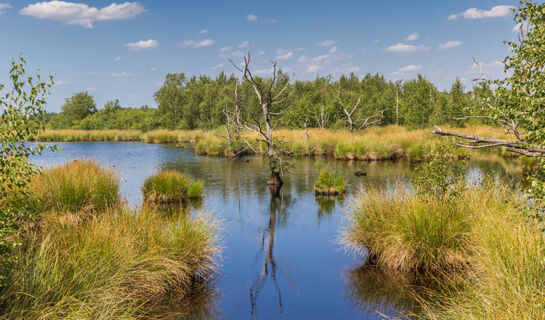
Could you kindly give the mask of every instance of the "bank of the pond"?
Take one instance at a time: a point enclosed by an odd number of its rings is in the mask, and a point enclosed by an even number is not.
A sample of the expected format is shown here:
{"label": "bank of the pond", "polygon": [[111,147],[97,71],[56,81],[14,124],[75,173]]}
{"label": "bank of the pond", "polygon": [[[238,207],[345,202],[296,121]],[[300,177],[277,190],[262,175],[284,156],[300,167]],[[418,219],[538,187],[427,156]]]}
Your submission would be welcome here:
{"label": "bank of the pond", "polygon": [[219,251],[217,241],[217,223],[205,215],[188,215],[186,210],[180,210],[179,214],[164,214],[159,208],[149,207],[134,209],[124,206],[119,195],[119,180],[112,170],[100,168],[95,161],[78,160],[59,167],[52,168],[34,177],[31,185],[30,208],[36,212],[36,218],[24,224],[18,235],[23,245],[14,249],[12,253],[15,264],[7,274],[0,298],[0,318],[6,319],[146,319],[183,317],[195,313],[195,308],[202,308],[201,313],[207,313],[207,302],[196,307],[195,297],[207,290],[207,283],[216,270],[216,258]]}
{"label": "bank of the pond", "polygon": [[[391,125],[383,127],[372,127],[362,131],[352,132],[345,130],[330,130],[308,129],[308,140],[304,130],[276,130],[275,135],[287,142],[287,152],[296,155],[306,156],[313,155],[328,155],[344,160],[382,161],[387,160],[408,159],[418,161],[433,148],[448,143],[449,139],[441,138],[431,133],[429,129],[409,130],[403,127]],[[209,131],[197,130],[160,130],[144,132],[129,130],[48,130],[38,136],[36,140],[43,142],[72,142],[95,141],[139,141],[147,143],[176,143],[180,145],[194,146],[197,154],[223,157],[232,155],[233,151],[229,149],[222,129]],[[264,151],[266,147],[263,143],[256,142],[256,137],[253,133],[245,131],[242,136],[253,145],[250,149],[245,142],[240,142],[232,147],[249,154]],[[463,133],[499,138],[509,138],[488,126],[473,126],[456,130]],[[456,156],[467,156],[468,149],[458,149]]]}
{"label": "bank of the pond", "polygon": [[428,292],[432,297],[420,300],[424,317],[428,319],[545,319],[545,268],[543,264],[545,257],[543,236],[533,218],[524,213],[524,205],[511,191],[500,185],[486,185],[465,190],[456,198],[428,198],[406,193],[393,193],[382,190],[372,190],[364,193],[354,206],[350,215],[350,222],[343,235],[343,242],[361,253],[369,263],[389,272],[433,276],[441,285],[432,292]]}

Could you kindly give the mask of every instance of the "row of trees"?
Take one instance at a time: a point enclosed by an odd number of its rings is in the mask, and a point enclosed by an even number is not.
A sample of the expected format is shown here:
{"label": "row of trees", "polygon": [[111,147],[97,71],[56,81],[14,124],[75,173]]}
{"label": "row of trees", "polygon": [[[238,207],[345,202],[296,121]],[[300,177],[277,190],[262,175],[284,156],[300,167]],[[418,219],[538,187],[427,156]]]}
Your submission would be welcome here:
{"label": "row of trees", "polygon": [[[360,78],[353,74],[333,80],[331,76],[317,78],[311,81],[301,81],[289,82],[289,77],[278,69],[278,79],[254,77],[256,82],[264,84],[276,81],[287,84],[286,92],[293,92],[289,100],[282,101],[279,109],[287,110],[277,117],[275,126],[293,129],[312,127],[317,128],[346,128],[352,130],[360,129],[369,124],[398,124],[413,128],[439,124],[461,125],[461,121],[456,119],[462,116],[465,109],[475,104],[475,93],[466,93],[462,83],[457,79],[448,91],[440,91],[429,81],[421,75],[412,80],[392,82],[377,74],[368,74]],[[144,106],[140,108],[122,108],[117,100],[106,102],[103,108],[98,109],[92,96],[85,92],[76,93],[65,101],[61,113],[49,115],[49,127],[55,129],[75,128],[84,129],[129,129],[148,130],[161,128],[170,129],[213,129],[227,124],[226,110],[234,110],[236,104],[241,112],[240,117],[245,118],[260,110],[260,103],[250,82],[237,80],[235,76],[222,73],[215,79],[205,76],[188,78],[184,73],[167,74],[163,84],[154,95],[158,108],[154,109]],[[235,101],[235,86],[237,90],[237,101]]]}

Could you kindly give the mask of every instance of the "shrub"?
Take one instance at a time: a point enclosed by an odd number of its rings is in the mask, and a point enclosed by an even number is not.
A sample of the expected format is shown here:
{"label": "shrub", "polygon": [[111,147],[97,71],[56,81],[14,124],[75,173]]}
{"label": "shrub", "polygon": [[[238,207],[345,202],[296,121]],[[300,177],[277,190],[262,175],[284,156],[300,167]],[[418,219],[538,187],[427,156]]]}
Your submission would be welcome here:
{"label": "shrub", "polygon": [[83,210],[92,210],[99,211],[118,204],[120,200],[119,191],[120,182],[114,171],[110,169],[101,168],[96,161],[88,160],[76,160],[61,166],[46,170],[42,174],[35,176],[32,181],[31,188],[33,192],[33,197],[38,203],[39,208],[43,210],[51,210],[77,212]]}
{"label": "shrub", "polygon": [[345,177],[343,173],[335,170],[329,166],[317,162],[316,166],[318,171],[318,177],[316,181],[314,186],[315,194],[320,195],[336,195],[343,194],[346,190],[346,181]]}
{"label": "shrub", "polygon": [[203,182],[199,181],[194,181],[183,174],[173,170],[164,170],[146,179],[142,188],[143,195],[145,201],[160,203],[174,203],[185,202],[191,199],[199,198],[203,196]]}

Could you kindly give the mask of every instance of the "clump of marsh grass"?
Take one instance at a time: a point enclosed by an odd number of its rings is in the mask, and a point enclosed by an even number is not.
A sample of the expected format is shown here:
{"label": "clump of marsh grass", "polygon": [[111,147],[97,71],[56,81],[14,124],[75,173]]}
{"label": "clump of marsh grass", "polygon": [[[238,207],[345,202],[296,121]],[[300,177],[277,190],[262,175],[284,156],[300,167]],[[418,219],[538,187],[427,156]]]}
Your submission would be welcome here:
{"label": "clump of marsh grass", "polygon": [[390,194],[385,190],[375,189],[370,189],[362,195],[352,209],[348,224],[343,234],[343,243],[364,256],[370,261],[389,270],[405,272],[437,271],[462,267],[468,263],[469,246],[468,235],[471,230],[472,209],[477,209],[468,207],[468,201],[478,199],[469,192],[464,194],[458,201],[436,198],[426,198],[411,194],[409,192]]}
{"label": "clump of marsh grass", "polygon": [[316,195],[339,195],[345,193],[347,185],[345,177],[343,173],[335,170],[331,167],[323,163],[317,162],[316,166],[318,173],[318,177],[316,181],[314,186],[314,190]]}
{"label": "clump of marsh grass", "polygon": [[142,189],[145,202],[160,203],[179,203],[186,202],[192,199],[198,199],[202,197],[204,192],[204,185],[202,181],[194,181],[185,175],[173,170],[164,170],[147,178],[144,183]]}
{"label": "clump of marsh grass", "polygon": [[[156,318],[155,310],[160,309],[162,318],[168,313],[160,306],[173,300],[189,301],[194,292],[195,284],[206,280],[215,272],[216,264],[214,259],[218,252],[216,232],[218,224],[205,215],[195,217],[183,215],[166,216],[150,209],[138,210],[112,208],[98,215],[64,214],[49,213],[43,216],[39,227],[26,232],[27,244],[14,252],[18,261],[8,278],[10,285],[4,289],[1,300],[3,318],[20,319],[66,318],[75,319],[147,319]],[[178,316],[187,316],[183,310],[176,310]]]}
{"label": "clump of marsh grass", "polygon": [[120,202],[119,189],[119,178],[113,170],[100,167],[96,161],[90,160],[76,160],[64,165],[45,170],[44,172],[34,177],[31,183],[31,188],[35,202],[40,209],[44,211],[51,210],[77,212],[82,210],[91,211],[99,211],[118,204]]}

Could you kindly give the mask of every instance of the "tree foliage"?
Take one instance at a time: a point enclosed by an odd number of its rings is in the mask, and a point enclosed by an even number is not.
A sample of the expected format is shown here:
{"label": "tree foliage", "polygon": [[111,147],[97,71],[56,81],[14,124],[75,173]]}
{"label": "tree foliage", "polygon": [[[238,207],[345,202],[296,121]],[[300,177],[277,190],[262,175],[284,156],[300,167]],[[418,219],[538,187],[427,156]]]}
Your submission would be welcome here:
{"label": "tree foliage", "polygon": [[41,153],[47,145],[38,144],[34,146],[29,146],[28,142],[44,129],[43,118],[45,114],[44,108],[45,100],[53,83],[52,77],[47,81],[42,81],[40,75],[32,76],[27,75],[25,68],[26,62],[21,55],[17,60],[12,62],[9,74],[10,83],[8,87],[0,84],[0,215],[0,254],[2,258],[2,267],[5,267],[6,257],[12,247],[18,244],[9,237],[17,230],[21,221],[31,213],[24,200],[29,194],[28,185],[33,175],[37,172],[37,168],[29,162],[29,157]]}

